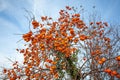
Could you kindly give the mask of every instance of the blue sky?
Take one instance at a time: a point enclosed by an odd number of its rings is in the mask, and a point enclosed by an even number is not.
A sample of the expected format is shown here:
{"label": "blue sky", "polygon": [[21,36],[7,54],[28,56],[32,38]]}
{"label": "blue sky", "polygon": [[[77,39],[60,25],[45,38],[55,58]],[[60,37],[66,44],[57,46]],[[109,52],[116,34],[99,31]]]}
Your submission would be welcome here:
{"label": "blue sky", "polygon": [[[32,11],[32,12],[39,20],[40,16],[44,16],[43,15],[51,16],[55,19],[59,16],[58,14],[59,10],[64,8],[67,5],[71,6],[75,6],[79,7],[81,4],[84,8],[86,16],[85,17],[87,20],[88,18],[87,14],[88,15],[93,12],[97,12],[98,15],[101,15],[102,19],[110,23],[118,23],[120,20],[120,0],[0,0],[0,66],[4,66],[8,64],[10,62],[5,58],[8,57],[14,59],[12,60],[17,60],[22,61],[22,55],[21,55],[18,53],[16,53],[15,49],[22,46],[22,44],[21,42],[17,43],[21,38],[21,35],[14,35],[17,34],[22,34],[28,31],[28,20],[24,17],[28,15],[27,14],[24,9],[24,8],[28,10],[28,11]],[[94,10],[92,7],[94,6],[96,6]]]}

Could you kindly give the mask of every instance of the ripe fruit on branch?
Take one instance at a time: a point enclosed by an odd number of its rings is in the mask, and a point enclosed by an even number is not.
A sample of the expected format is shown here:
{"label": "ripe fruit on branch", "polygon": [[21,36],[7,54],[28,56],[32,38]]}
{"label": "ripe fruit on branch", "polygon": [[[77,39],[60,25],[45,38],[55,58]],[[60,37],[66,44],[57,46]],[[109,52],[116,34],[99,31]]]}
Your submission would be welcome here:
{"label": "ripe fruit on branch", "polygon": [[120,56],[117,56],[116,59],[118,61],[120,61]]}

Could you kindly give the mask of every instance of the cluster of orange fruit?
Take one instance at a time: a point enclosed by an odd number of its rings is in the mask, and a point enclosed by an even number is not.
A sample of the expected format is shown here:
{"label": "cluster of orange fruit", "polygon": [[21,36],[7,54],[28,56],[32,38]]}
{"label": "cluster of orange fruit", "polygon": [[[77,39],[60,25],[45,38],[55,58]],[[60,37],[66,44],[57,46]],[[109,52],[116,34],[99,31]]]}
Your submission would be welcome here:
{"label": "cluster of orange fruit", "polygon": [[[54,22],[53,21],[51,17],[43,16],[41,18],[42,22],[41,23],[36,20],[34,20],[30,23],[32,23],[32,29],[27,33],[22,35],[23,40],[28,43],[27,48],[23,49],[16,49],[21,53],[23,53],[24,59],[23,65],[24,63],[24,69],[17,68],[19,67],[9,70],[4,69],[4,73],[8,75],[8,77],[10,80],[21,79],[21,77],[16,74],[17,72],[16,70],[20,70],[18,72],[23,73],[25,74],[23,75],[29,77],[25,80],[32,80],[30,79],[40,80],[44,80],[44,78],[49,80],[55,78],[59,78],[59,74],[57,69],[58,69],[56,65],[60,61],[63,68],[64,70],[66,67],[66,63],[61,59],[71,57],[71,55],[80,47],[77,47],[73,46],[81,41],[87,43],[87,40],[89,40],[88,45],[92,51],[90,55],[92,55],[94,59],[94,55],[98,55],[96,59],[96,61],[97,59],[99,64],[103,64],[107,59],[105,57],[101,58],[100,57],[101,53],[102,55],[102,51],[101,47],[98,49],[92,50],[92,48],[95,44],[94,45],[94,40],[96,41],[100,41],[104,39],[106,46],[109,46],[110,39],[106,37],[104,38],[103,39],[102,33],[105,31],[101,29],[105,26],[103,25],[108,26],[108,24],[107,23],[97,22],[96,23],[100,28],[94,30],[90,32],[89,32],[88,28],[83,21],[83,20],[80,19],[80,13],[70,14],[68,10],[72,10],[72,8],[68,6],[66,6],[66,10],[60,10],[59,15],[60,13],[60,18],[58,18],[58,21]],[[120,78],[120,74],[119,74],[115,71],[113,71],[109,69],[105,69],[105,72],[108,73],[113,76]],[[117,62],[118,61],[120,61],[120,56],[116,57]],[[46,69],[47,68],[48,71],[44,71],[43,65]],[[95,23],[91,22],[90,24],[91,26]],[[35,69],[39,71],[35,73]],[[53,59],[49,59],[52,58],[49,56],[52,56]],[[103,44],[100,46],[104,46],[105,45]],[[33,28],[35,32],[32,31]],[[59,53],[60,53],[60,55],[56,54]],[[63,55],[65,56],[61,56],[61,55]],[[46,62],[45,63],[45,64],[42,63]],[[89,34],[86,33],[91,33]]]}
{"label": "cluster of orange fruit", "polygon": [[120,61],[120,56],[117,56],[115,59],[118,61]]}
{"label": "cluster of orange fruit", "polygon": [[106,60],[106,58],[102,57],[104,58],[101,58],[98,62],[99,64],[103,64]]}
{"label": "cluster of orange fruit", "polygon": [[111,76],[117,76],[115,77],[120,78],[120,72],[119,74],[116,70],[112,70],[108,68],[103,71],[107,73]]}
{"label": "cluster of orange fruit", "polygon": [[[42,16],[41,19],[44,23],[45,23],[46,20],[46,25],[51,27],[48,29],[46,29],[45,24],[44,24],[37,22],[39,21],[34,20],[32,21],[33,29],[37,30],[35,31],[37,32],[31,32],[31,31],[23,35],[23,37],[24,41],[29,42],[30,42],[30,46],[25,50],[20,52],[24,53],[24,61],[27,65],[27,67],[29,62],[30,66],[39,66],[41,64],[40,60],[46,58],[45,62],[47,62],[52,65],[45,64],[46,68],[48,68],[50,70],[50,74],[54,75],[55,78],[58,78],[58,73],[55,71],[57,70],[56,63],[58,63],[48,59],[47,60],[49,53],[48,51],[55,50],[57,52],[63,53],[66,56],[64,57],[69,57],[78,49],[76,48],[71,46],[71,43],[76,43],[81,40],[82,41],[84,41],[88,39],[88,36],[82,33],[82,36],[81,33],[75,31],[74,27],[75,27],[81,31],[86,29],[85,26],[84,22],[80,19],[80,14],[75,14],[71,15],[66,11],[67,9],[68,10],[72,10],[73,9],[67,6],[66,5],[66,9],[60,11],[60,19],[59,17],[58,22],[52,22],[52,24],[50,20],[53,19],[46,16]],[[25,70],[27,76],[29,76],[31,75],[28,75],[30,69],[26,68],[26,72]],[[57,57],[57,55],[55,54],[53,55]],[[38,58],[38,55],[42,55],[40,56]],[[63,64],[64,68],[66,67]],[[79,35],[79,37],[76,36]],[[28,67],[31,68],[33,67]],[[49,74],[48,72],[47,74]],[[36,63],[33,63],[34,62]]]}
{"label": "cluster of orange fruit", "polygon": [[29,32],[23,35],[23,39],[27,42],[29,42],[31,39],[32,33],[33,35],[32,31]]}

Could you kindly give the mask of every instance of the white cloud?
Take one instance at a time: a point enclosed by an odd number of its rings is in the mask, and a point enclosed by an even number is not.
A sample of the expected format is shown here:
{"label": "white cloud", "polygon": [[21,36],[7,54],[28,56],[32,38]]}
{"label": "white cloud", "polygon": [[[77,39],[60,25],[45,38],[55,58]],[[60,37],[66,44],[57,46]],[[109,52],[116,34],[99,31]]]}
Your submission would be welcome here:
{"label": "white cloud", "polygon": [[[11,68],[13,63],[14,62],[17,61],[18,61],[21,65],[23,61],[23,57],[22,54],[16,54],[14,53],[10,55],[6,55],[6,53],[0,53],[0,67],[2,67]],[[13,61],[13,62],[9,61],[11,60]],[[1,70],[1,69],[0,68],[0,70]],[[9,60],[9,59],[10,59],[10,60]]]}
{"label": "white cloud", "polygon": [[[15,0],[16,2],[10,2],[9,0],[0,0],[0,11],[3,15],[4,13],[8,16],[0,16],[0,35],[1,33],[0,38],[0,66],[10,67],[11,62],[8,59],[7,61],[7,57],[13,60],[13,61],[16,60],[21,62],[23,61],[23,57],[22,54],[18,53],[15,51],[17,47],[21,47],[22,44],[18,43],[15,43],[19,40],[20,40],[22,35],[14,35],[14,33],[18,33],[19,34],[24,33],[24,31],[21,31],[20,28],[23,28],[21,29],[26,30],[28,27],[27,19],[25,19],[24,14],[25,16],[25,12],[22,8],[23,4],[21,7],[20,5],[22,4],[18,4],[19,3],[21,2],[16,0]],[[31,8],[33,6],[29,7],[28,4],[32,5],[31,4],[31,1],[29,0],[25,1],[28,2],[26,5],[23,6],[26,7],[26,6],[30,8],[30,9],[27,10],[30,10]],[[24,0],[20,0],[23,2],[24,2]],[[16,5],[15,3],[16,3],[17,3]],[[19,23],[16,23],[17,22]]]}
{"label": "white cloud", "polygon": [[1,34],[0,37],[1,38],[0,41],[0,66],[6,66],[7,68],[7,64],[8,66],[10,62],[5,58],[9,57],[7,58],[12,58],[14,62],[15,59],[21,62],[23,60],[22,55],[16,53],[15,49],[17,48],[17,43],[16,43],[20,38],[19,39],[17,35],[13,35],[13,33],[18,33],[16,32],[20,33],[20,31],[18,27],[13,24],[15,23],[11,23],[11,22],[4,19],[0,18],[0,22],[2,23],[0,26],[0,31],[1,29],[0,34]]}
{"label": "white cloud", "polygon": [[5,18],[5,17],[9,17],[11,22],[13,19],[14,23],[15,24],[22,29],[20,30],[24,32],[23,33],[28,29],[28,21],[25,16],[28,16],[29,18],[29,16],[24,9],[27,9],[29,11],[34,11],[32,10],[33,6],[32,0],[13,0],[13,2],[12,2],[9,0],[0,0],[0,10],[1,14],[4,14],[8,16],[1,16]]}

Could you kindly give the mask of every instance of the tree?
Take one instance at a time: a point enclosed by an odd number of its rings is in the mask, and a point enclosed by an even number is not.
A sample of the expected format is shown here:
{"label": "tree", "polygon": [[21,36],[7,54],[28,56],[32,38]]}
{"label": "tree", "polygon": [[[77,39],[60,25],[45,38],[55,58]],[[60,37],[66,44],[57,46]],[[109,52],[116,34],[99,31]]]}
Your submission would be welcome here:
{"label": "tree", "polygon": [[120,78],[120,72],[118,71],[120,67],[120,55],[118,55],[119,49],[120,51],[120,46],[118,46],[120,38],[119,35],[114,33],[116,38],[117,39],[115,39],[107,34],[111,34],[111,30],[113,31],[106,22],[102,22],[102,21],[98,22],[92,21],[88,24],[85,23],[80,17],[80,13],[77,13],[73,7],[66,6],[66,9],[59,12],[60,16],[57,21],[52,21],[54,20],[50,17],[46,16],[42,16],[41,18],[41,22],[38,22],[34,17],[32,20],[32,27],[28,33],[22,35],[22,37],[25,42],[25,48],[23,49],[16,49],[19,53],[23,54],[24,59],[23,66],[19,65],[17,61],[13,64],[13,68],[9,69],[4,68],[3,71],[5,78],[7,78],[11,80],[21,79],[30,80],[60,80],[69,78],[69,80],[82,80],[87,79],[102,80],[106,78],[111,79],[115,77]]}

